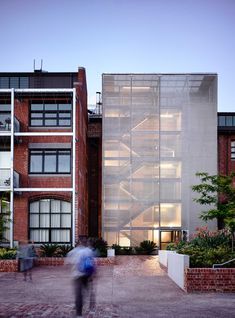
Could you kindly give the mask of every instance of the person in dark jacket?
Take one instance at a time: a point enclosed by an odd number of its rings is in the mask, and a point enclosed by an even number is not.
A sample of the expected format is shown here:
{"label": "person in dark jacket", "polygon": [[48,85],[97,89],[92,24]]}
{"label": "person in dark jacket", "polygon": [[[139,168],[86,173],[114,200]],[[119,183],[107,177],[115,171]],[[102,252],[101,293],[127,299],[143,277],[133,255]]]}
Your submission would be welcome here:
{"label": "person in dark jacket", "polygon": [[17,257],[19,260],[20,272],[22,272],[24,276],[24,281],[28,280],[27,279],[27,275],[29,278],[31,282],[32,280],[32,271],[31,271],[34,264],[34,258],[36,257],[36,253],[33,244],[28,244],[28,242],[26,241],[23,241],[19,242],[19,245],[17,253]]}

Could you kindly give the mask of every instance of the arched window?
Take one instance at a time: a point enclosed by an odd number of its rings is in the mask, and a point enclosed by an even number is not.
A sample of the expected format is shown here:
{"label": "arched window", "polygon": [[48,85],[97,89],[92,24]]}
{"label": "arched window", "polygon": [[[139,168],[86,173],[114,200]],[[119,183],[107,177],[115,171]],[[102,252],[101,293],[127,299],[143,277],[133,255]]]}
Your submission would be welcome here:
{"label": "arched window", "polygon": [[31,202],[29,206],[29,233],[30,239],[36,243],[45,243],[49,242],[54,243],[71,243],[71,204],[70,202],[54,199],[42,199],[40,200]]}

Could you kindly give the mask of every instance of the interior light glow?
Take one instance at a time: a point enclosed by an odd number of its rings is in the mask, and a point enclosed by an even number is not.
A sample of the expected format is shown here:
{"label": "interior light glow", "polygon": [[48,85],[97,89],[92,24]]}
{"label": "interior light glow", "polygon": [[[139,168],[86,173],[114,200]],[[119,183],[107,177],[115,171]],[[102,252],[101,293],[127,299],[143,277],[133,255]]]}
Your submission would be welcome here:
{"label": "interior light glow", "polygon": [[173,115],[168,113],[164,113],[166,114],[161,114],[160,117],[163,118],[173,118]]}
{"label": "interior light glow", "polygon": [[146,87],[148,86],[144,87],[140,87],[142,86],[137,87],[133,86],[134,87],[127,86],[123,86],[122,89],[127,90],[131,90],[129,89],[136,90],[146,90],[144,91],[149,90],[151,89],[151,87]]}

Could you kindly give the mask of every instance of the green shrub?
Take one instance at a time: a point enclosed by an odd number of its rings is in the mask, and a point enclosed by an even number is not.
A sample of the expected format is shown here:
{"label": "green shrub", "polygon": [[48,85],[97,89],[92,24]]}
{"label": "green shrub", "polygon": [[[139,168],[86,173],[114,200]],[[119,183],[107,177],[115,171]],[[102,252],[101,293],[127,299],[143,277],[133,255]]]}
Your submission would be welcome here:
{"label": "green shrub", "polygon": [[116,250],[115,251],[115,255],[121,255],[122,253],[122,247],[121,246],[117,244],[113,244],[112,246],[112,249]]}
{"label": "green shrub", "polygon": [[166,248],[166,250],[172,251],[176,251],[176,250],[180,249],[188,244],[186,241],[180,241],[178,242],[173,242],[168,244]]}
{"label": "green shrub", "polygon": [[131,247],[122,246],[115,244],[113,244],[112,247],[115,251],[115,255],[131,255],[135,254],[135,248]]}
{"label": "green shrub", "polygon": [[[188,245],[187,245],[176,251],[180,254],[185,254],[190,256],[190,267],[200,267],[198,268],[204,267],[209,268],[213,266],[213,264],[221,264],[235,257],[235,253],[231,253],[231,251],[229,247],[219,246],[216,248],[207,248],[203,247],[195,246],[189,243]],[[232,264],[229,265],[232,266]]]}
{"label": "green shrub", "polygon": [[135,254],[135,251],[133,247],[122,247],[121,252],[122,255],[131,255]]}
{"label": "green shrub", "polygon": [[219,246],[231,246],[231,233],[226,229],[214,231],[209,231],[207,227],[196,228],[196,233],[194,234],[192,239],[190,240],[190,244],[204,248],[215,248]]}
{"label": "green shrub", "polygon": [[16,249],[0,248],[0,258],[1,260],[6,259],[16,259],[16,255],[17,253]]}
{"label": "green shrub", "polygon": [[89,241],[94,250],[95,250],[97,257],[107,257],[107,253],[108,245],[106,241],[101,238],[89,238]]}
{"label": "green shrub", "polygon": [[58,244],[54,244],[46,243],[47,244],[42,244],[40,247],[40,255],[43,257],[51,257],[58,256],[59,246]]}
{"label": "green shrub", "polygon": [[61,257],[65,257],[73,248],[71,245],[63,244],[65,245],[59,245],[58,247],[58,251],[57,249],[56,255]]}
{"label": "green shrub", "polygon": [[137,253],[140,254],[151,254],[157,247],[156,243],[152,242],[154,241],[146,240],[145,240],[140,243],[140,246],[135,248]]}

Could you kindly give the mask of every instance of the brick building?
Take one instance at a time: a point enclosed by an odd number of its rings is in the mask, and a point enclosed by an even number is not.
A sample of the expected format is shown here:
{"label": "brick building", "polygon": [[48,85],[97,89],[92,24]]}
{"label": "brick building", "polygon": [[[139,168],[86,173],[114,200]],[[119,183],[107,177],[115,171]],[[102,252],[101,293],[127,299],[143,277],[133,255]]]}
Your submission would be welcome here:
{"label": "brick building", "polygon": [[222,175],[229,175],[230,173],[235,171],[235,113],[223,112],[219,112],[218,115],[218,173]]}
{"label": "brick building", "polygon": [[7,193],[8,199],[4,206],[8,205],[11,215],[10,229],[6,235],[12,246],[17,241],[30,239],[37,243],[53,242],[74,244],[79,234],[88,234],[88,209],[87,186],[88,182],[87,169],[87,99],[86,76],[84,68],[79,68],[78,72],[68,73],[52,73],[39,70],[32,73],[0,73],[0,193]]}

